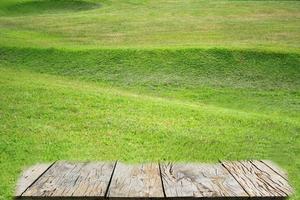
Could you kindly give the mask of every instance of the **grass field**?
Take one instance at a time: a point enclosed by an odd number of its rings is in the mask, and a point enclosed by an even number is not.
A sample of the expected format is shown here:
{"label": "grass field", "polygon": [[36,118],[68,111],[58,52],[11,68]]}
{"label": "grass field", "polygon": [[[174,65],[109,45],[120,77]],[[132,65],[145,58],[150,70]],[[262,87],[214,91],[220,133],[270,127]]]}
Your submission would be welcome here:
{"label": "grass field", "polygon": [[300,11],[300,1],[195,1],[101,0],[2,0],[0,7],[0,199],[11,199],[17,178],[24,167],[39,162],[58,160],[121,160],[126,162],[163,161],[216,162],[220,159],[271,159],[288,171],[291,183],[296,190],[292,200],[300,199]]}
{"label": "grass field", "polygon": [[122,48],[135,47],[139,48],[170,47],[213,47],[252,48],[279,50],[299,51],[300,43],[300,33],[299,19],[300,2],[294,1],[221,1],[183,0],[178,1],[170,0],[125,0],[121,1],[115,0],[95,0],[91,1],[75,0],[2,0],[0,11],[0,43],[6,46],[27,47],[90,48]]}

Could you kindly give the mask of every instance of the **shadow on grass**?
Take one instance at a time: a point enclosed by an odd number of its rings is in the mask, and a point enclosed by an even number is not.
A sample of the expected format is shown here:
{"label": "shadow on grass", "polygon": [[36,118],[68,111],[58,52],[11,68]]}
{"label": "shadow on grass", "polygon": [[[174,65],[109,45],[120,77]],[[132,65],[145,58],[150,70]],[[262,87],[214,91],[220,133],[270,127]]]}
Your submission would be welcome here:
{"label": "shadow on grass", "polygon": [[97,3],[85,1],[83,0],[32,0],[34,1],[30,1],[18,3],[7,7],[6,11],[10,14],[14,15],[35,14],[53,13],[64,12],[72,12],[89,10],[99,8],[101,5]]}

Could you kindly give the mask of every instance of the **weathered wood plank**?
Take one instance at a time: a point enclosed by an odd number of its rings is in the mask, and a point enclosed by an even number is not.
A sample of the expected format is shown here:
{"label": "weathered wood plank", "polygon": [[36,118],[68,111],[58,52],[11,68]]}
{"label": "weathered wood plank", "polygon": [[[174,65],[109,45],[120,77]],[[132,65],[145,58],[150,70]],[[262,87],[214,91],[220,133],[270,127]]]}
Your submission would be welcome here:
{"label": "weathered wood plank", "polygon": [[276,164],[273,162],[269,160],[262,160],[260,161],[269,167],[285,179],[288,180],[288,176],[286,171],[282,169]]}
{"label": "weathered wood plank", "polygon": [[249,197],[248,195],[235,179],[231,176],[225,168],[220,164],[175,164],[170,163],[168,164],[161,164],[161,170],[164,189],[165,189],[166,197],[238,197]]}
{"label": "weathered wood plank", "polygon": [[63,161],[54,164],[46,173],[25,192],[22,196],[27,197],[31,196],[40,197],[40,196],[45,197],[93,197],[104,198],[108,185],[110,179],[114,168],[114,163],[79,163],[63,162]]}
{"label": "weathered wood plank", "polygon": [[255,165],[257,168],[261,173],[264,178],[264,180],[270,184],[276,190],[284,192],[287,196],[291,195],[293,192],[293,190],[290,185],[289,185],[287,180],[280,175],[282,170],[276,169],[280,171],[278,173],[273,170],[268,166],[264,163],[260,161],[254,160],[255,161],[251,161],[253,165]]}
{"label": "weathered wood plank", "polygon": [[21,176],[18,181],[16,188],[15,196],[21,196],[24,191],[35,181],[50,167],[52,163],[48,163],[46,164],[37,164],[23,171],[22,175]]}
{"label": "weathered wood plank", "polygon": [[279,179],[277,174],[276,178],[272,177],[274,173],[271,169],[263,171],[259,169],[250,161],[225,161],[221,163],[226,167],[226,169],[230,172],[246,191],[251,197],[285,197],[288,195],[280,189],[276,182]]}
{"label": "weathered wood plank", "polygon": [[112,178],[111,184],[109,188],[107,196],[110,198],[123,198],[127,199],[134,198],[162,198],[164,197],[159,168],[159,164],[147,164],[133,165],[129,165],[118,163],[116,166],[114,174]]}
{"label": "weathered wood plank", "polygon": [[286,175],[279,167],[272,163],[267,161],[245,161],[237,162],[223,162],[219,164],[160,164],[127,165],[120,163],[83,163],[59,162],[52,165],[48,164],[34,166],[25,172],[19,181],[16,194],[17,199],[31,200],[60,199],[91,199],[102,199],[107,197],[114,199],[161,199],[165,197],[169,198],[178,199],[208,198],[215,199],[247,199],[250,197],[253,199],[259,198],[276,200],[283,199],[288,196],[293,192],[287,181]]}

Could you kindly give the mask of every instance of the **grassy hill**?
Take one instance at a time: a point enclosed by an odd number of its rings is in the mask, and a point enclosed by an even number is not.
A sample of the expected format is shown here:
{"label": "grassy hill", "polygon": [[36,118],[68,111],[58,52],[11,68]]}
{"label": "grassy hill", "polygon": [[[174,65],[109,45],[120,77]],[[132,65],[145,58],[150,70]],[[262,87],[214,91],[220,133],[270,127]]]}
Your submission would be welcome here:
{"label": "grassy hill", "polygon": [[296,194],[290,199],[295,200],[300,198],[300,55],[299,49],[300,41],[300,1],[146,1],[127,0],[122,1],[108,0],[5,0],[0,2],[0,188],[0,199],[11,199],[18,176],[25,165],[56,160],[110,160],[117,159],[128,162],[155,161],[159,160],[178,161],[215,162],[219,159],[271,159],[287,170]]}

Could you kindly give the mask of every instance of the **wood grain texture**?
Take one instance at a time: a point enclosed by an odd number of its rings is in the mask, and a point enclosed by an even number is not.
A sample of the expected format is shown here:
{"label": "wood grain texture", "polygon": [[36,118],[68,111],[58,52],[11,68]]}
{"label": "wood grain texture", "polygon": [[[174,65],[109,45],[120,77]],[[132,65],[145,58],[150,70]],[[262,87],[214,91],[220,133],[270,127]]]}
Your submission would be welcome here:
{"label": "wood grain texture", "polygon": [[242,200],[246,199],[275,200],[284,199],[294,192],[288,183],[286,174],[280,168],[270,161],[230,161],[214,164],[157,164],[128,165],[114,162],[106,163],[96,162],[82,163],[66,162],[62,161],[54,164],[40,164],[32,167],[25,171],[19,180],[15,197],[24,200],[56,200],[54,199],[75,200],[83,199],[87,200],[108,198],[113,199],[161,199],[165,198],[180,199],[208,198],[213,199],[229,199]]}
{"label": "wood grain texture", "polygon": [[162,185],[160,175],[159,167],[158,163],[154,164],[127,165],[119,162],[116,166],[114,174],[112,178],[111,184],[109,188],[107,196],[110,198],[123,198],[127,199],[134,198],[162,198],[164,197]]}
{"label": "wood grain texture", "polygon": [[288,196],[293,194],[293,190],[291,186],[289,185],[287,180],[280,175],[281,174],[283,174],[279,168],[276,169],[278,172],[278,174],[275,170],[275,169],[271,169],[269,166],[264,163],[260,161],[255,160],[250,162],[257,167],[255,168],[259,169],[262,175],[261,176],[265,178],[263,179],[267,182],[275,189],[283,192]]}
{"label": "wood grain texture", "polygon": [[33,196],[37,197],[41,196],[46,197],[100,197],[98,198],[104,197],[106,191],[114,168],[114,163],[74,163],[61,161],[61,162],[56,163],[36,182],[21,196]]}
{"label": "wood grain texture", "polygon": [[217,164],[213,165],[209,164],[174,164],[171,163],[167,164],[161,164],[161,170],[164,189],[165,189],[166,197],[238,197],[249,197],[242,187],[239,184],[228,172],[221,164]]}
{"label": "wood grain texture", "polygon": [[278,175],[276,176],[274,172],[270,169],[261,170],[257,167],[250,161],[223,161],[222,163],[227,169],[235,178],[251,197],[286,197],[287,195],[280,187],[284,186],[277,182],[278,180]]}
{"label": "wood grain texture", "polygon": [[49,164],[37,164],[23,171],[22,175],[21,176],[18,181],[16,188],[15,196],[21,196],[22,193],[35,181],[50,167],[52,163],[47,163]]}
{"label": "wood grain texture", "polygon": [[261,162],[262,162],[273,170],[285,179],[288,180],[288,175],[286,171],[281,168],[275,163],[269,160],[261,160]]}

